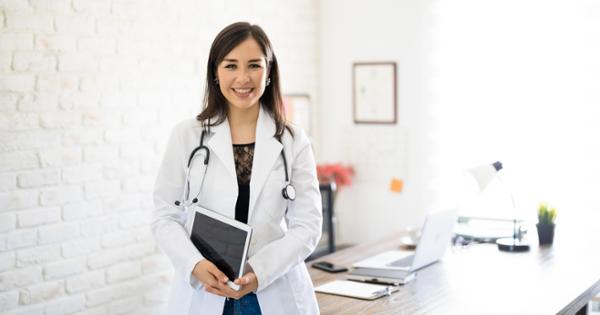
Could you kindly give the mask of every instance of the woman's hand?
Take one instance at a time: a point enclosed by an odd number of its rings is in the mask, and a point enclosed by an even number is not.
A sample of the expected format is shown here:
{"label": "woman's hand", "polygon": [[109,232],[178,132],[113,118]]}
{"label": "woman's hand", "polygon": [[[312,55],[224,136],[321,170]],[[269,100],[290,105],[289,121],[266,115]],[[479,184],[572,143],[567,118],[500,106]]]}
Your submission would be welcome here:
{"label": "woman's hand", "polygon": [[205,291],[221,296],[235,299],[239,299],[251,292],[257,289],[258,285],[257,278],[253,272],[249,272],[240,278],[239,278],[234,281],[235,284],[240,285],[240,290],[236,291],[229,287],[226,283],[217,287],[213,287],[205,286]]}
{"label": "woman's hand", "polygon": [[213,264],[213,263],[206,259],[203,259],[195,265],[192,274],[197,280],[203,284],[205,288],[219,288],[223,286],[227,287],[228,277]]}
{"label": "woman's hand", "polygon": [[204,259],[196,264],[192,272],[192,275],[203,284],[206,291],[220,296],[232,298],[236,300],[257,289],[258,287],[258,282],[255,274],[251,271],[247,273],[243,276],[235,280],[234,283],[241,286],[240,291],[235,291],[227,285],[228,277],[213,264],[213,263],[206,259]]}
{"label": "woman's hand", "polygon": [[255,291],[258,287],[258,281],[256,276],[252,270],[240,278],[236,279],[234,283],[241,286],[239,291],[232,290],[235,294],[234,296],[230,296],[231,298],[238,299],[242,297],[251,292]]}

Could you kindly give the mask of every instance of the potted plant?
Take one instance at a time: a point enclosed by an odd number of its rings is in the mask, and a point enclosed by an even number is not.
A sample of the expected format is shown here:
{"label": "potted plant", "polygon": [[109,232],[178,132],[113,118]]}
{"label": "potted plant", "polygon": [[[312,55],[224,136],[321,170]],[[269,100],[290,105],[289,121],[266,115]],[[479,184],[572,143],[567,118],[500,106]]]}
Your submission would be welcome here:
{"label": "potted plant", "polygon": [[546,203],[540,203],[538,210],[538,222],[536,225],[538,233],[539,243],[541,245],[553,244],[555,225],[555,219],[557,214],[556,209],[557,208],[551,207]]}

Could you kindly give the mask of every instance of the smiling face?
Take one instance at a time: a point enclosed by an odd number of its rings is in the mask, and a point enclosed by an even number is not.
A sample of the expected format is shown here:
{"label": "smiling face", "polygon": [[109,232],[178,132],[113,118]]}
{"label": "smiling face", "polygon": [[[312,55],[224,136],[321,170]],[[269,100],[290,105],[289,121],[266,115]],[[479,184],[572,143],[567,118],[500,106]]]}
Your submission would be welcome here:
{"label": "smiling face", "polygon": [[219,81],[219,89],[227,101],[230,110],[246,110],[258,108],[259,99],[265,91],[267,75],[267,67],[265,57],[259,44],[251,36],[229,52],[217,67],[217,78]]}

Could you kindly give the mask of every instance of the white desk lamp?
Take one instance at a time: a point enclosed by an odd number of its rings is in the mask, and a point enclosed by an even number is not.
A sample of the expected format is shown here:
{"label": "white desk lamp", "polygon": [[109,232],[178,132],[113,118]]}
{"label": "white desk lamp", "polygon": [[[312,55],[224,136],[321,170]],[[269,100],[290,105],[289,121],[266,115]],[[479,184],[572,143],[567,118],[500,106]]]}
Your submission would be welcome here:
{"label": "white desk lamp", "polygon": [[[501,162],[497,161],[497,162],[473,168],[468,171],[474,178],[478,185],[480,192],[484,190],[491,182],[495,177],[506,186],[502,180],[498,175],[498,172],[503,168]],[[520,231],[517,230],[517,220],[515,216],[513,223],[513,238],[500,238],[495,241],[498,246],[498,249],[504,251],[515,252],[528,251],[530,247],[528,243],[520,239]],[[514,210],[517,209],[513,195],[509,192]]]}

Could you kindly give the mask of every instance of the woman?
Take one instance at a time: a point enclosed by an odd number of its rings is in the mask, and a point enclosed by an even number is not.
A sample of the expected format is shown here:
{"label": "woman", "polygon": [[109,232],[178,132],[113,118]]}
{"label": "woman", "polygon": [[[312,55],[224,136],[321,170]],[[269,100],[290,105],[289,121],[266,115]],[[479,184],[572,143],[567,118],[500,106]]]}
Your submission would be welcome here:
{"label": "woman", "polygon": [[[233,314],[234,308],[237,314],[319,314],[311,280],[303,261],[315,248],[320,238],[322,220],[321,201],[316,174],[316,167],[310,143],[303,131],[285,123],[281,96],[277,60],[266,35],[260,27],[246,23],[234,23],[221,31],[214,40],[209,55],[204,109],[196,118],[178,124],[172,132],[155,186],[155,220],[152,225],[153,232],[160,246],[173,263],[175,271],[167,314]],[[189,172],[189,200],[196,198],[199,205],[248,224],[253,228],[246,273],[234,282],[242,287],[237,292],[227,286],[227,276],[197,251],[184,228],[187,217],[185,207],[174,206],[174,201],[182,198],[190,154],[200,142],[204,130],[206,135],[202,141],[208,150],[208,165],[203,162],[207,154],[203,149],[197,152]]]}

